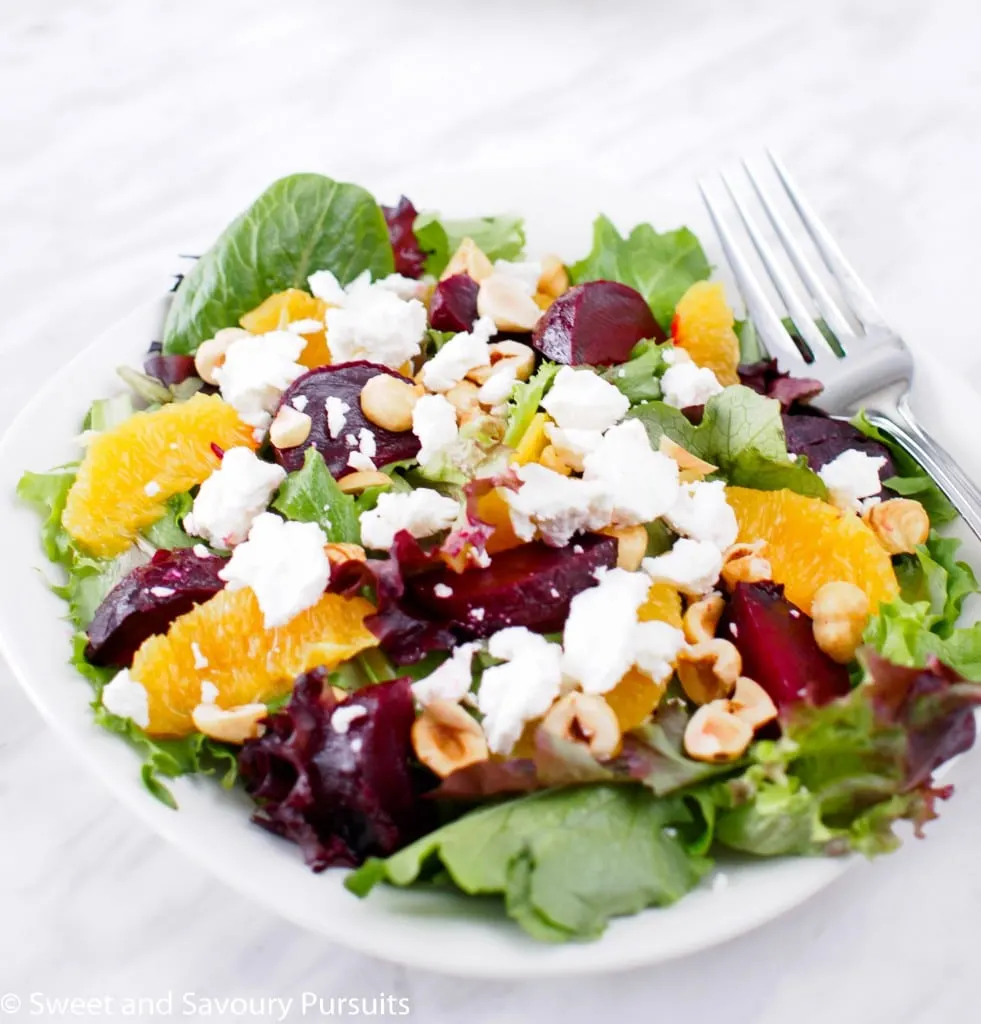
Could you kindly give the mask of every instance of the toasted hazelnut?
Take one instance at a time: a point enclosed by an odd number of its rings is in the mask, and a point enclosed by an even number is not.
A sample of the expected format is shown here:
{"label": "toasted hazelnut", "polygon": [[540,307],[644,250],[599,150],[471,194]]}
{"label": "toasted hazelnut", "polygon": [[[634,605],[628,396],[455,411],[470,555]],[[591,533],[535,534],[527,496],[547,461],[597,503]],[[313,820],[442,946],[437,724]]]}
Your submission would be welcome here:
{"label": "toasted hazelnut", "polygon": [[677,674],[687,696],[697,704],[702,705],[718,699],[727,698],[732,694],[737,679],[741,673],[742,661],[738,650],[731,642],[723,639],[709,639],[695,644],[679,653],[676,665]]}
{"label": "toasted hazelnut", "polygon": [[280,407],[271,425],[269,434],[272,444],[279,449],[290,448],[302,445],[310,435],[312,424],[312,419],[308,414],[302,412],[287,404]]}
{"label": "toasted hazelnut", "polygon": [[458,704],[440,700],[429,703],[413,724],[411,734],[413,747],[420,761],[443,779],[462,767],[489,759],[489,752],[486,739],[479,723]]}
{"label": "toasted hazelnut", "polygon": [[594,757],[603,760],[613,757],[620,750],[622,734],[616,714],[610,706],[601,696],[573,691],[556,700],[542,720],[542,727],[548,732],[561,738],[585,746]]}
{"label": "toasted hazelnut", "polygon": [[542,271],[537,284],[537,291],[553,300],[563,295],[570,287],[569,276],[565,266],[559,257],[553,254],[544,256],[541,262]]}
{"label": "toasted hazelnut", "polygon": [[463,380],[445,392],[444,396],[457,410],[459,419],[475,410],[479,411],[479,388],[469,380]]}
{"label": "toasted hazelnut", "polygon": [[862,518],[875,534],[886,551],[890,554],[912,553],[918,545],[925,543],[929,535],[930,525],[929,517],[922,505],[915,500],[904,498],[895,498],[870,506],[864,513]]}
{"label": "toasted hazelnut", "polygon": [[262,721],[269,714],[266,705],[261,703],[252,703],[224,710],[215,704],[198,704],[192,712],[192,720],[196,728],[206,736],[227,743],[240,744],[260,736],[263,730]]}
{"label": "toasted hazelnut", "polygon": [[241,328],[232,328],[220,329],[214,337],[203,342],[198,348],[194,357],[195,370],[200,378],[207,384],[215,386],[219,383],[215,376],[215,371],[223,365],[228,348],[236,341],[249,336],[249,332]]}
{"label": "toasted hazelnut", "polygon": [[389,487],[393,484],[390,477],[379,471],[356,471],[340,478],[337,482],[339,489],[345,493],[357,493],[373,487]]}
{"label": "toasted hazelnut", "polygon": [[369,379],[363,387],[360,396],[361,409],[367,419],[374,425],[393,432],[403,432],[411,429],[413,410],[419,398],[425,392],[416,384],[411,384],[389,374],[381,373]]}
{"label": "toasted hazelnut", "polygon": [[342,543],[328,543],[324,549],[331,566],[336,566],[351,561],[365,562],[367,558],[364,548],[357,544],[340,542]]}
{"label": "toasted hazelnut", "polygon": [[493,274],[493,267],[489,259],[470,237],[463,239],[441,275],[441,280],[463,273],[468,275],[478,284]]}
{"label": "toasted hazelnut", "polygon": [[714,639],[717,627],[722,615],[725,604],[723,597],[719,593],[712,592],[701,599],[690,604],[683,616],[683,628],[687,641],[692,644],[700,644]]}
{"label": "toasted hazelnut", "polygon": [[536,325],[543,312],[531,296],[523,288],[521,282],[513,277],[502,274],[494,273],[481,282],[477,298],[477,307],[479,316],[489,316],[500,330],[530,332]]}
{"label": "toasted hazelnut", "polygon": [[755,681],[745,676],[740,676],[737,680],[733,693],[728,702],[729,712],[748,724],[755,730],[775,719],[778,713],[776,706],[769,694]]}
{"label": "toasted hazelnut", "polygon": [[659,444],[659,451],[674,460],[682,473],[688,474],[688,480],[702,479],[709,474],[716,471],[718,467],[692,454],[665,434],[662,434]]}
{"label": "toasted hazelnut", "polygon": [[853,660],[870,616],[870,602],[864,591],[852,583],[836,581],[823,584],[815,594],[811,606],[814,638],[821,650],[835,661],[844,664]]}
{"label": "toasted hazelnut", "polygon": [[765,541],[757,541],[752,543],[735,544],[726,549],[721,576],[726,586],[731,589],[739,582],[754,583],[773,579],[771,563],[761,553],[765,547]]}
{"label": "toasted hazelnut", "polygon": [[488,348],[490,359],[490,364],[474,368],[467,373],[467,379],[481,385],[485,384],[494,374],[501,371],[506,365],[514,368],[515,380],[527,380],[533,371],[535,355],[533,350],[529,345],[511,340],[490,344]]}
{"label": "toasted hazelnut", "polygon": [[636,525],[625,527],[608,527],[601,529],[600,533],[617,538],[618,545],[617,567],[633,572],[639,569],[643,559],[646,554],[649,540],[647,531],[643,525]]}
{"label": "toasted hazelnut", "polygon": [[550,444],[544,448],[538,460],[543,467],[550,469],[564,476],[569,476],[572,471],[571,467],[564,460],[556,447]]}
{"label": "toasted hazelnut", "polygon": [[751,725],[730,712],[725,700],[714,700],[696,710],[686,727],[684,734],[684,749],[690,758],[711,763],[723,763],[737,759],[745,752],[753,738],[753,729]]}

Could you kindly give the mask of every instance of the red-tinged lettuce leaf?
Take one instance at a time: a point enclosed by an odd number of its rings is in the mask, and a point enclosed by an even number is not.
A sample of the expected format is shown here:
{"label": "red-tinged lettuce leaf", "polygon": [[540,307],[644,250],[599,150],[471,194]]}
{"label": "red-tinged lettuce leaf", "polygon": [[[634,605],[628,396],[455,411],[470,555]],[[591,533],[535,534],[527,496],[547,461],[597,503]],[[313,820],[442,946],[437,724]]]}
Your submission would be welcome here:
{"label": "red-tinged lettuce leaf", "polygon": [[781,371],[775,359],[763,359],[755,363],[739,365],[738,372],[740,382],[765,397],[776,399],[785,411],[797,404],[806,402],[820,394],[823,389],[821,382],[814,379],[793,377],[789,372]]}
{"label": "red-tinged lettuce leaf", "polygon": [[[410,683],[405,677],[363,688],[339,705],[327,683],[327,671],[319,669],[298,678],[287,707],[268,718],[266,734],[245,744],[238,759],[241,776],[258,807],[254,820],[267,829],[298,844],[308,865],[317,872],[331,866],[356,866],[368,856],[388,856],[430,827],[426,804],[419,801],[410,766],[410,732],[415,715]],[[346,708],[343,728],[333,722],[339,707]],[[361,712],[357,718],[348,713],[357,707]]]}
{"label": "red-tinged lettuce leaf", "polygon": [[422,275],[426,259],[426,253],[422,250],[416,237],[413,228],[418,213],[411,201],[402,195],[395,207],[381,205],[381,209],[387,224],[394,257],[395,271],[403,276],[417,279]]}

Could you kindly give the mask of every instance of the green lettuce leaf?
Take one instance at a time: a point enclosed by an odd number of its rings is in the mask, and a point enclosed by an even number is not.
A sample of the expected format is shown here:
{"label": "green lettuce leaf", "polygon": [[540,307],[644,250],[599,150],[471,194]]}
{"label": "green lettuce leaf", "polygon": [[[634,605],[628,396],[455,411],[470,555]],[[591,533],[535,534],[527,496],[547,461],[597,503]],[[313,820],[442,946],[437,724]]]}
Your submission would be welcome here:
{"label": "green lettuce leaf", "polygon": [[687,227],[660,234],[649,224],[637,225],[626,238],[622,237],[609,219],[601,215],[594,223],[593,248],[585,258],[569,267],[570,278],[574,284],[603,279],[617,281],[631,286],[644,296],[658,321],[665,330],[669,330],[675,307],[680,298],[694,282],[708,278],[711,268],[695,235]]}
{"label": "green lettuce leaf", "polygon": [[609,367],[601,371],[599,375],[617,387],[630,401],[631,405],[661,399],[660,378],[667,367],[663,357],[664,351],[671,347],[670,343],[661,344],[651,341],[642,341],[634,348],[628,361],[619,365]]}
{"label": "green lettuce leaf", "polygon": [[184,529],[182,524],[186,515],[191,511],[193,500],[189,491],[171,497],[167,502],[163,516],[143,531],[144,538],[157,549],[173,550],[192,547],[201,541],[189,535]]}
{"label": "green lettuce leaf", "polygon": [[693,811],[682,799],[657,799],[640,787],[595,785],[539,792],[513,801],[481,808],[430,834],[386,860],[370,860],[345,880],[349,889],[362,897],[383,880],[400,887],[445,876],[465,894],[502,896],[507,914],[536,939],[552,942],[599,937],[611,918],[674,902],[693,888],[710,867],[710,861],[689,851],[681,831],[693,823]]}
{"label": "green lettuce leaf", "polygon": [[522,256],[525,244],[524,219],[511,215],[502,215],[464,219],[443,219],[435,212],[423,212],[416,217],[413,230],[421,249],[428,254],[425,266],[426,273],[439,277],[464,238],[471,238],[490,260],[517,260]]}
{"label": "green lettuce leaf", "polygon": [[360,544],[360,527],[354,496],[342,492],[328,470],[323,457],[314,447],[306,449],[302,468],[288,475],[271,506],[290,520],[318,523],[330,542]]}
{"label": "green lettuce leaf", "polygon": [[560,368],[559,364],[544,361],[528,381],[516,384],[512,389],[507,408],[507,424],[503,443],[511,447],[517,447],[537,412],[542,399]]}
{"label": "green lettuce leaf", "polygon": [[370,194],[356,185],[340,183],[319,174],[297,174],[277,180],[243,213],[231,223],[182,280],[167,315],[164,327],[164,352],[169,353],[193,353],[201,343],[222,328],[236,326],[241,316],[263,302],[269,295],[291,287],[306,288],[308,275],[321,269],[333,272],[342,285],[348,283],[367,269],[376,279],[393,272],[394,264],[387,226],[382,211]]}
{"label": "green lettuce leaf", "polygon": [[76,469],[67,467],[46,473],[25,472],[19,481],[16,492],[19,499],[32,506],[41,517],[41,544],[48,560],[58,565],[70,566],[75,559],[75,550],[70,537],[62,525],[62,518],[68,495],[76,476]]}

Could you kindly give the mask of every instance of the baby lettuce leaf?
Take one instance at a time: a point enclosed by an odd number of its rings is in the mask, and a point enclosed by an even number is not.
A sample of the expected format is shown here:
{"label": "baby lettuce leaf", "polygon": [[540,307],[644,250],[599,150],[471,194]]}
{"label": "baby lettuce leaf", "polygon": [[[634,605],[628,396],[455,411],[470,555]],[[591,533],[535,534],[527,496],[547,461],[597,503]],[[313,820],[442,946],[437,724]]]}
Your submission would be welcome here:
{"label": "baby lettuce leaf", "polygon": [[574,284],[597,280],[612,280],[628,285],[644,296],[658,321],[665,330],[669,330],[677,301],[694,282],[708,278],[711,268],[696,236],[686,227],[659,234],[650,224],[637,225],[625,239],[608,218],[602,215],[594,222],[593,245],[590,254],[569,268],[570,278]]}
{"label": "baby lettuce leaf", "polygon": [[649,906],[669,905],[691,890],[710,867],[710,861],[689,852],[680,831],[693,824],[693,812],[682,799],[656,798],[640,787],[596,785],[538,792],[506,803],[481,808],[434,832],[385,860],[370,860],[346,879],[347,887],[362,897],[383,880],[400,887],[446,874],[464,894],[502,896],[507,914],[536,939],[554,942],[598,937],[612,917],[635,913]]}
{"label": "baby lettuce leaf", "polygon": [[516,384],[512,389],[507,408],[507,425],[503,443],[515,448],[527,430],[537,412],[542,399],[560,368],[559,364],[544,361],[528,381]]}
{"label": "baby lettuce leaf", "polygon": [[427,254],[425,269],[427,273],[438,277],[446,267],[450,259],[464,238],[471,238],[489,259],[517,260],[522,256],[525,244],[524,219],[511,215],[502,215],[455,220],[441,219],[437,213],[425,212],[418,215],[414,224],[414,233],[420,246]]}
{"label": "baby lettuce leaf", "polygon": [[293,287],[306,288],[308,275],[319,270],[330,270],[345,285],[367,269],[376,278],[394,272],[393,254],[383,212],[369,193],[356,185],[340,183],[319,174],[297,174],[276,181],[249,208],[227,227],[212,247],[194,265],[178,286],[164,326],[164,353],[189,354],[219,329],[238,325],[239,318],[274,293]]}
{"label": "baby lettuce leaf", "polygon": [[657,448],[664,434],[693,453],[719,467],[720,472],[730,484],[764,490],[789,489],[805,495],[826,498],[827,490],[820,478],[808,468],[805,459],[791,460],[788,456],[779,402],[765,398],[748,388],[740,385],[729,387],[709,400],[705,407],[701,424],[694,426],[680,411],[660,402],[649,402],[636,406],[627,415],[643,422],[653,447]]}
{"label": "baby lettuce leaf", "polygon": [[670,343],[660,344],[653,341],[641,341],[633,350],[627,362],[601,370],[599,375],[614,385],[634,404],[661,399],[661,393],[660,378],[667,367],[663,357],[665,351],[672,347]]}
{"label": "baby lettuce leaf", "polygon": [[184,518],[192,509],[193,501],[189,491],[172,497],[168,500],[163,516],[144,530],[143,535],[148,542],[158,549],[174,550],[175,549],[192,547],[200,541],[189,535],[182,526]]}
{"label": "baby lettuce leaf", "polygon": [[46,473],[25,472],[19,481],[16,492],[19,499],[32,506],[41,517],[41,543],[46,557],[54,564],[70,567],[75,557],[75,551],[70,537],[62,525],[62,517],[70,490],[75,480],[76,472],[75,467],[66,467]]}
{"label": "baby lettuce leaf", "polygon": [[360,531],[358,513],[353,496],[342,492],[328,470],[323,457],[314,447],[306,449],[302,469],[288,475],[271,506],[290,520],[318,523],[330,542],[360,544]]}

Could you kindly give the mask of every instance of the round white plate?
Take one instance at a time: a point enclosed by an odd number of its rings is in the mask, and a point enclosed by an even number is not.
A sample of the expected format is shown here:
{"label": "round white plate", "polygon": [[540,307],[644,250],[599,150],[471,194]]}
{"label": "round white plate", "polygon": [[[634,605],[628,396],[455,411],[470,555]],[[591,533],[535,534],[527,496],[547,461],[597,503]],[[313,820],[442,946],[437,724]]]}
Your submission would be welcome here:
{"label": "round white plate", "polygon": [[[4,508],[4,528],[0,533],[0,646],[16,677],[41,713],[117,796],[156,831],[244,895],[339,944],[397,962],[460,975],[518,977],[613,971],[678,957],[737,936],[785,912],[829,884],[847,868],[846,860],[798,859],[725,863],[725,886],[708,882],[672,907],[617,920],[597,943],[554,946],[539,945],[524,935],[493,902],[381,888],[362,902],[342,888],[343,872],[310,873],[295,847],[249,823],[250,803],[242,793],[226,793],[209,779],[181,779],[170,784],[181,808],[172,812],[149,795],[140,782],[136,757],[120,739],[91,724],[89,686],[67,666],[70,632],[62,604],[48,589],[38,569],[48,570],[39,544],[37,516],[12,497],[18,479],[24,469],[44,470],[79,458],[72,439],[91,400],[121,390],[113,368],[122,363],[138,364],[150,340],[158,338],[167,298],[135,311],[47,381],[0,442],[0,499]],[[512,209],[527,214],[530,252],[556,251],[572,261],[588,250],[591,219],[603,209],[623,228],[645,219],[664,227],[689,222],[714,256],[711,234],[693,197],[646,198],[620,183],[597,182],[553,168],[485,169],[465,169],[400,184],[419,206],[461,215]],[[926,423],[969,471],[981,472],[981,460],[962,424],[978,398],[953,375],[924,362],[914,402]],[[965,552],[978,565],[981,550],[973,544]]]}

